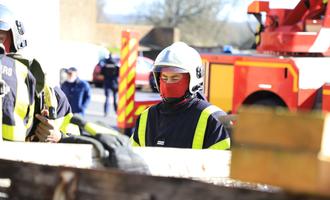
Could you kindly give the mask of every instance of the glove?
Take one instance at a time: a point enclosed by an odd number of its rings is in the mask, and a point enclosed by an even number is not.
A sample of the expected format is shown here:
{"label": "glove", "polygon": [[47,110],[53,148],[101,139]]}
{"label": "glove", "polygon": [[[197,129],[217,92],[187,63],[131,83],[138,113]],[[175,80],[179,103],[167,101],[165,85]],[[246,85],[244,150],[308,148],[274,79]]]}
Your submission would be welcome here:
{"label": "glove", "polygon": [[132,148],[128,136],[123,135],[96,134],[95,138],[102,143],[105,149],[109,151],[109,157],[105,158],[103,162],[105,166],[110,167],[114,167],[129,172],[134,172],[142,174],[150,174],[148,166],[140,156],[134,152]]}
{"label": "glove", "polygon": [[108,156],[109,156],[109,154],[105,149],[103,146],[103,144],[95,139],[90,137],[77,135],[73,135],[68,137],[63,137],[60,141],[60,143],[65,143],[82,144],[92,144],[94,148],[95,148],[98,153],[98,156],[102,159]]}

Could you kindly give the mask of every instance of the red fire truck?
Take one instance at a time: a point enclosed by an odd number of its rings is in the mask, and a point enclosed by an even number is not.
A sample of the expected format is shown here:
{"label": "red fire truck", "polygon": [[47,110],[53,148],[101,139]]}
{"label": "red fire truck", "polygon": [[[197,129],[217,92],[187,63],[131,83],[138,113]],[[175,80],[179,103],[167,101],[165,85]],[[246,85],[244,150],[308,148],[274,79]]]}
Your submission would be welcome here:
{"label": "red fire truck", "polygon": [[[287,107],[290,110],[305,110],[321,108],[325,111],[330,111],[330,5],[324,0],[308,0],[266,1],[253,1],[248,8],[248,12],[256,16],[260,24],[259,32],[256,35],[257,53],[246,55],[222,54],[203,54],[202,57],[206,65],[206,77],[205,91],[210,102],[220,107],[226,111],[236,113],[240,106],[244,104],[254,104],[271,105]],[[264,21],[261,13],[266,13]]]}

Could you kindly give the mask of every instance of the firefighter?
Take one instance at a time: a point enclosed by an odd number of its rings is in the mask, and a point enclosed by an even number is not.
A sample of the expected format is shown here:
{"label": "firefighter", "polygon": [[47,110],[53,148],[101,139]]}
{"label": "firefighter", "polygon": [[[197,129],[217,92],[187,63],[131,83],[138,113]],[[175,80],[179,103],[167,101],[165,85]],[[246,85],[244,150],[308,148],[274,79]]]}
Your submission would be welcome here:
{"label": "firefighter", "polygon": [[176,42],[171,45],[160,52],[154,63],[153,74],[155,78],[157,88],[162,98],[162,102],[148,108],[141,114],[137,120],[135,131],[131,137],[131,142],[133,146],[153,146],[201,149],[220,149],[222,150],[230,148],[230,140],[228,131],[219,120],[219,116],[223,116],[227,114],[219,108],[209,103],[202,98],[201,92],[203,85],[203,68],[201,58],[198,52],[183,42]]}
{"label": "firefighter", "polygon": [[22,23],[16,19],[13,13],[4,5],[0,3],[0,26],[1,60],[1,66],[2,78],[9,89],[7,94],[3,96],[2,109],[2,135],[4,140],[15,141],[37,140],[42,141],[57,142],[62,138],[65,133],[65,126],[72,116],[69,104],[63,93],[59,88],[52,88],[51,90],[56,101],[56,110],[55,119],[50,119],[49,114],[48,107],[44,103],[43,95],[45,87],[49,88],[45,83],[44,74],[39,63],[35,59],[31,60],[26,59],[17,52],[28,45],[24,37],[24,28]]}
{"label": "firefighter", "polygon": [[113,102],[114,110],[117,111],[117,98],[118,84],[119,68],[115,61],[110,53],[108,58],[105,59],[100,62],[101,69],[101,73],[104,77],[104,90],[105,94],[104,111],[104,117],[108,116],[109,112],[109,102],[110,90],[111,90],[113,98]]}

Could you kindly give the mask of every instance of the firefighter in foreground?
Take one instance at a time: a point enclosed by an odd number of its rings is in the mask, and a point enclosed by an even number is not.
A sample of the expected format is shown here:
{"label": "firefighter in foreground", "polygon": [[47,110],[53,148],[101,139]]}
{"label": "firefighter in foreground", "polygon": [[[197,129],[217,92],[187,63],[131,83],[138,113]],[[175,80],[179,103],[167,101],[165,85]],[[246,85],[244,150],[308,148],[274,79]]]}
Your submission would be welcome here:
{"label": "firefighter in foreground", "polygon": [[[24,28],[22,22],[18,21],[10,10],[5,6],[0,3],[0,27],[1,59],[2,77],[7,93],[3,96],[2,123],[2,136],[4,140],[13,141],[24,141],[29,140],[47,142],[57,142],[62,138],[65,133],[65,129],[71,116],[71,109],[63,92],[58,87],[52,88],[48,87],[45,83],[45,77],[40,65],[35,59],[31,60],[26,59],[19,54],[19,50],[27,46],[27,42],[24,37]],[[45,88],[49,92],[53,99],[53,105],[45,105]]]}
{"label": "firefighter in foreground", "polygon": [[[23,37],[24,31],[22,24],[14,18],[12,13],[5,5],[0,4],[0,62],[2,69],[2,77],[8,88],[7,93],[3,96],[2,125],[3,138],[8,141],[31,141],[73,143],[85,143],[94,145],[95,149],[98,150],[101,163],[106,167],[114,167],[126,171],[142,173],[148,173],[149,171],[142,158],[133,152],[128,137],[123,135],[119,135],[117,131],[90,123],[76,116],[72,115],[70,106],[66,97],[59,87],[50,87],[45,84],[44,74],[39,64],[35,59],[31,61],[24,58],[17,53],[20,48],[24,48],[27,44]],[[80,132],[72,134],[67,129],[69,124],[74,124],[79,126],[88,136],[80,136]]]}
{"label": "firefighter in foreground", "polygon": [[201,58],[198,52],[183,42],[176,42],[160,52],[155,61],[153,71],[156,82],[157,88],[162,98],[162,102],[147,109],[140,115],[137,121],[135,130],[131,138],[132,146],[152,146],[171,147],[201,149],[219,149],[224,150],[230,148],[230,140],[228,131],[218,118],[227,114],[217,107],[209,103],[202,97],[201,92],[203,85],[203,68]]}

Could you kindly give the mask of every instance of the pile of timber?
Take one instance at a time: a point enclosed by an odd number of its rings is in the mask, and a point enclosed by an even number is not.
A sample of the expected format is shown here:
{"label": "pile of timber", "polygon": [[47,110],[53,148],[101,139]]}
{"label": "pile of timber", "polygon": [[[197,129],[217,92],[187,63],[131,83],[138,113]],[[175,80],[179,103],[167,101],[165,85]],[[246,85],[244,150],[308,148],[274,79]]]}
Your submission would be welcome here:
{"label": "pile of timber", "polygon": [[234,146],[232,151],[180,149],[170,148],[134,148],[135,152],[143,158],[149,167],[151,175],[129,173],[116,169],[102,168],[97,154],[91,145],[83,144],[12,143],[4,142],[0,144],[0,199],[131,199],[135,200],[148,199],[152,200],[173,199],[236,199],[257,200],[261,199],[280,200],[303,199],[329,199],[330,184],[328,158],[328,152],[324,138],[329,137],[327,125],[328,116],[320,114],[290,113],[282,111],[252,109],[240,111],[233,133]]}
{"label": "pile of timber", "polygon": [[236,199],[251,200],[263,200],[265,199],[278,200],[312,199],[319,200],[326,198],[307,195],[287,193],[283,191],[272,192],[260,191],[237,187],[221,186],[194,180],[183,178],[153,176],[128,173],[113,169],[108,169],[104,170],[98,169],[88,169],[68,167],[50,166],[6,160],[0,160],[0,179],[3,183],[6,182],[5,186],[0,187],[0,198],[5,199],[38,199],[42,200],[55,199],[103,200],[105,199],[128,200],[178,200],[187,199],[196,200],[215,199],[232,200]]}

